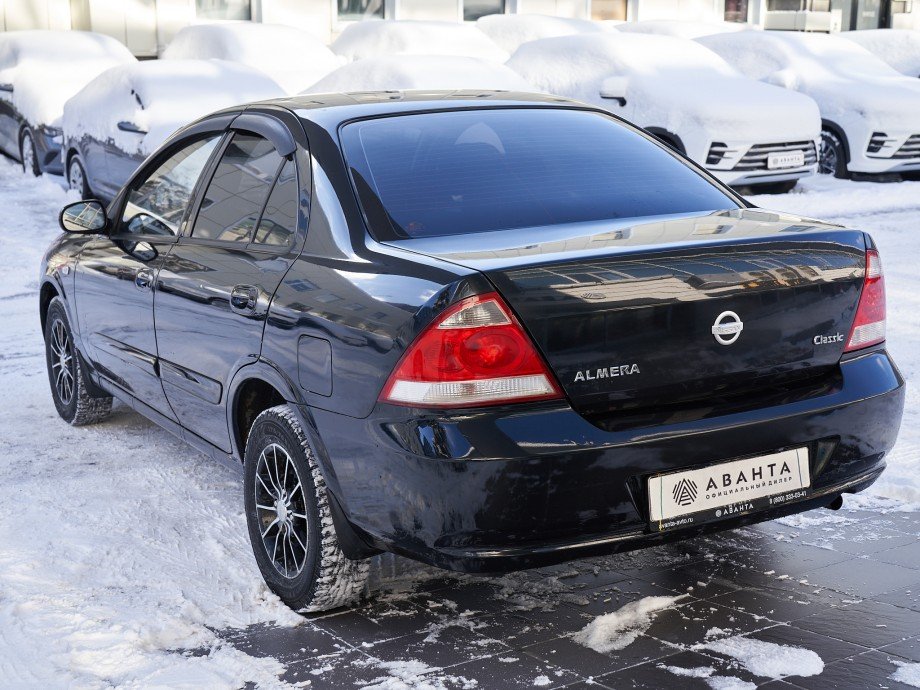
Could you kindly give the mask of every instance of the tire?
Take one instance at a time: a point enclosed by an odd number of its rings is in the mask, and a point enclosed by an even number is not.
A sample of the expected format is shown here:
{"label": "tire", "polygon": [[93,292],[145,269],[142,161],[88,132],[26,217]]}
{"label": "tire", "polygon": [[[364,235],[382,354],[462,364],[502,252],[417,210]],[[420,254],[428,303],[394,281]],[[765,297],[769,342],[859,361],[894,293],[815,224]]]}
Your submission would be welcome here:
{"label": "tire", "polygon": [[20,139],[20,157],[24,174],[30,174],[38,177],[41,173],[35,148],[33,135],[30,129],[25,128]]}
{"label": "tire", "polygon": [[87,181],[85,170],[81,160],[77,154],[73,154],[70,158],[67,166],[66,177],[69,189],[76,191],[80,196],[81,199],[88,199],[93,197]]}
{"label": "tire", "polygon": [[98,422],[106,418],[111,412],[112,404],[112,397],[92,397],[87,391],[85,383],[85,373],[74,343],[72,332],[63,302],[58,296],[51,300],[47,311],[45,328],[46,362],[54,404],[60,417],[73,426],[80,426]]}
{"label": "tire", "polygon": [[249,535],[255,559],[268,587],[290,607],[299,612],[317,612],[354,604],[360,601],[365,592],[370,566],[369,560],[357,561],[348,559],[339,547],[329,507],[325,483],[305,434],[292,409],[286,404],[263,411],[254,421],[246,444],[244,471],[244,496]]}
{"label": "tire", "polygon": [[844,179],[848,178],[846,150],[841,137],[835,132],[829,129],[823,129],[821,134],[818,173],[828,175],[832,175],[837,178]]}

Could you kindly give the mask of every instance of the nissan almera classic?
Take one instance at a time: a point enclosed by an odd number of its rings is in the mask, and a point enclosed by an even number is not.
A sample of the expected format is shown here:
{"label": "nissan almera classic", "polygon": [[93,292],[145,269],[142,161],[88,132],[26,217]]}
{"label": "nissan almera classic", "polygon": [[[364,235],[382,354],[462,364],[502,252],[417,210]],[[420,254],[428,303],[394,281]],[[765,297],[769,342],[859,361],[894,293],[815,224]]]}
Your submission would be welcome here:
{"label": "nissan almera classic", "polygon": [[495,573],[645,546],[840,503],[842,494],[864,490],[878,477],[898,431],[905,384],[885,348],[885,302],[881,260],[865,232],[755,209],[703,170],[617,117],[581,104],[544,96],[454,92],[303,96],[221,111],[179,131],[145,162],[107,208],[92,199],[64,207],[60,221],[67,233],[53,242],[42,264],[40,302],[53,400],[63,420],[78,426],[103,419],[116,397],[217,460],[243,465],[245,513],[255,558],[269,587],[294,609],[313,612],[355,602],[364,591],[370,556],[385,550],[458,572]]}

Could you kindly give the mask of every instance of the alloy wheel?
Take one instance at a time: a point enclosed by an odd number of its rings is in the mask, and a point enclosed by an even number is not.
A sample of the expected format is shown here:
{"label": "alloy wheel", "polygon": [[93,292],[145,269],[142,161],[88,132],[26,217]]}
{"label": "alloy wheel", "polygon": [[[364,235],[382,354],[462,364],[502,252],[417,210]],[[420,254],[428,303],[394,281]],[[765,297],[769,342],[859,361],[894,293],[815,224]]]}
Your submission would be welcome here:
{"label": "alloy wheel", "polygon": [[65,325],[61,319],[55,319],[51,328],[51,340],[50,344],[52,364],[51,363],[55,389],[59,399],[64,406],[69,405],[73,396],[75,373],[74,369],[75,365],[72,343]]}
{"label": "alloy wheel", "polygon": [[85,186],[85,180],[82,167],[76,158],[73,158],[70,162],[68,170],[68,181],[69,189],[78,191],[82,196]]}
{"label": "alloy wheel", "polygon": [[821,135],[821,142],[819,156],[819,173],[827,175],[836,175],[839,163],[839,156],[837,146],[831,135],[825,132]]}
{"label": "alloy wheel", "polygon": [[35,158],[34,145],[31,134],[27,133],[23,136],[21,148],[22,168],[24,173],[29,174],[34,172],[34,162]]}
{"label": "alloy wheel", "polygon": [[289,579],[297,577],[304,569],[307,559],[309,533],[304,487],[293,459],[283,447],[276,443],[270,443],[261,452],[257,462],[254,495],[263,547],[278,573]]}

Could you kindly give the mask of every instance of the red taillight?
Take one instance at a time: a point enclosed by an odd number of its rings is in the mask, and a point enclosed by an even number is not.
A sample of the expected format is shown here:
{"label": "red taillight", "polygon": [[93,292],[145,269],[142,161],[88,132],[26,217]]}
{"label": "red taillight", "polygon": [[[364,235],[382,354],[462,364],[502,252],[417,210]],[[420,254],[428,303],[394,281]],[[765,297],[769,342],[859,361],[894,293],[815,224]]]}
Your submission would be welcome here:
{"label": "red taillight", "polygon": [[854,321],[845,350],[847,352],[877,344],[885,340],[886,316],[886,310],[884,280],[880,258],[876,250],[866,250],[866,271],[862,290]]}
{"label": "red taillight", "polygon": [[379,399],[391,403],[421,407],[466,407],[536,400],[558,399],[562,397],[559,387],[524,330],[496,292],[466,299],[449,308],[424,330],[409,347],[384,387]]}

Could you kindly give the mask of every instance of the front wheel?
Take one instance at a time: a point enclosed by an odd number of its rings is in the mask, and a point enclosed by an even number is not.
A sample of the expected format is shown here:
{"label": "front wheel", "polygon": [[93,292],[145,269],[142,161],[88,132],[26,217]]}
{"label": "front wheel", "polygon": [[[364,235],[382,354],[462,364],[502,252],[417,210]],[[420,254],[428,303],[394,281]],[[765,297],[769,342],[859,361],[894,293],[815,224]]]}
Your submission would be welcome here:
{"label": "front wheel", "polygon": [[72,155],[68,163],[67,170],[67,180],[69,189],[76,191],[81,199],[89,199],[92,195],[87,181],[84,167],[78,155]]}
{"label": "front wheel", "polygon": [[244,471],[244,496],[249,535],[255,558],[266,584],[292,609],[304,612],[317,612],[357,603],[364,593],[369,573],[369,562],[348,560],[339,546],[329,507],[325,483],[303,429],[289,405],[280,405],[262,412],[253,423],[246,445]]}
{"label": "front wheel", "polygon": [[20,153],[23,172],[28,175],[36,176],[40,175],[40,170],[33,135],[30,129],[25,129],[21,135],[20,146]]}
{"label": "front wheel", "polygon": [[846,151],[842,140],[838,134],[832,130],[824,129],[821,134],[821,140],[819,156],[819,174],[832,175],[837,178],[846,179],[849,175],[847,168]]}
{"label": "front wheel", "polygon": [[46,363],[54,404],[61,418],[73,426],[80,426],[100,421],[109,415],[113,402],[111,397],[92,397],[86,389],[83,369],[75,346],[72,332],[63,302],[56,296],[51,302],[47,312],[45,329]]}

